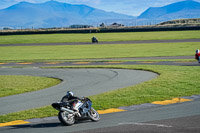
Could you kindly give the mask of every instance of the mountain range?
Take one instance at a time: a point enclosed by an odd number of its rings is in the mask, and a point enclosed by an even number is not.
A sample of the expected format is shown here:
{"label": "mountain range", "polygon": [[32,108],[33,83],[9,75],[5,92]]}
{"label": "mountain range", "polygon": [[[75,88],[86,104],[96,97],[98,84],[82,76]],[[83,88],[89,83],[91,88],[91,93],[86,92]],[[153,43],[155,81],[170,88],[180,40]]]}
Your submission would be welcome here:
{"label": "mountain range", "polygon": [[4,9],[0,9],[0,28],[6,27],[17,28],[39,28],[62,27],[67,27],[71,25],[77,24],[82,25],[91,25],[96,26],[102,23],[110,23],[119,22],[123,24],[131,22],[133,23],[136,19],[139,20],[160,20],[165,21],[174,19],[189,18],[200,18],[200,3],[192,0],[188,0],[167,5],[163,7],[150,7],[139,16],[137,18],[132,16],[112,12],[108,12],[85,5],[78,5],[63,3],[51,0],[51,1],[43,3],[37,3],[21,2],[19,3]]}
{"label": "mountain range", "polygon": [[90,25],[96,25],[109,20],[115,19],[135,19],[133,18],[135,17],[122,14],[112,12],[108,12],[90,7],[85,5],[76,5],[64,3],[62,3],[55,1],[51,1],[47,2],[34,4],[36,3],[21,2],[15,5],[9,7],[5,9],[1,9],[0,12],[0,27],[10,27],[17,28],[21,27],[26,28],[32,28],[30,27],[38,28],[59,27],[63,27],[75,24]]}
{"label": "mountain range", "polygon": [[145,11],[139,16],[138,15],[138,19],[150,19],[164,20],[162,21],[169,20],[177,19],[190,18],[200,18],[200,3],[192,0],[185,0],[187,1],[183,1],[175,3],[161,7],[151,7],[149,8]]}

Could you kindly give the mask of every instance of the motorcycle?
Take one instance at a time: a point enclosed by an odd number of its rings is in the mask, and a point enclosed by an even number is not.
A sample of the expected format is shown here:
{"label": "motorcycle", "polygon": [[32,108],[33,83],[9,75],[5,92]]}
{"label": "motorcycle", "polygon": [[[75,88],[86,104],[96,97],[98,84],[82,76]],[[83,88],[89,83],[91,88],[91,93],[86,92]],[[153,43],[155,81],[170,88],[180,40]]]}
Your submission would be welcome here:
{"label": "motorcycle", "polygon": [[67,102],[60,102],[54,103],[53,102],[52,107],[59,111],[58,116],[58,118],[63,125],[72,126],[75,122],[76,121],[80,119],[89,119],[95,122],[99,121],[100,119],[99,113],[92,107],[92,102],[89,98],[85,98],[82,100],[78,100],[77,104],[75,105],[78,109],[79,110],[75,110],[71,109],[71,105]]}
{"label": "motorcycle", "polygon": [[93,37],[92,39],[92,43],[98,43],[98,42],[97,38]]}

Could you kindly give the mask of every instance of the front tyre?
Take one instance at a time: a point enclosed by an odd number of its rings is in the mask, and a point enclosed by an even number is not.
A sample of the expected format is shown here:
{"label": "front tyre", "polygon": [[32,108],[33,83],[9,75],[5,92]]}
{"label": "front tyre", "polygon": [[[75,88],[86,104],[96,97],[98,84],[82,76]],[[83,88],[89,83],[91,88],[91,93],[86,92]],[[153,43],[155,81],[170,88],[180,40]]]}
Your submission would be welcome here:
{"label": "front tyre", "polygon": [[74,115],[64,111],[60,111],[58,114],[58,117],[61,123],[64,125],[70,126],[74,124],[75,123],[75,119]]}
{"label": "front tyre", "polygon": [[88,115],[92,121],[96,122],[100,120],[100,118],[99,114],[95,109],[91,107],[90,112],[89,110]]}

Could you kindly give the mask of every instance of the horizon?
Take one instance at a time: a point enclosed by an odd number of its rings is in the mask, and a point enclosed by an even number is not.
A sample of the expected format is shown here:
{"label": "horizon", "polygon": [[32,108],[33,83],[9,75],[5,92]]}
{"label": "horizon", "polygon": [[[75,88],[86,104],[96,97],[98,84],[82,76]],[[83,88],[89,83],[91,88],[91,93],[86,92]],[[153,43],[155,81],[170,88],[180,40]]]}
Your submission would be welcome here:
{"label": "horizon", "polygon": [[[44,3],[50,1],[54,1],[71,4],[75,4],[79,5],[82,4],[95,8],[103,10],[109,12],[113,12],[128,15],[134,16],[138,16],[150,7],[161,7],[170,4],[178,2],[184,1],[186,0],[167,0],[169,1],[163,0],[140,0],[140,2],[139,2],[136,0],[122,0],[124,1],[116,0],[108,0],[110,1],[104,0],[8,0],[1,0],[0,3],[0,9],[4,9],[21,2],[38,3]],[[193,1],[200,2],[200,0],[190,0]]]}

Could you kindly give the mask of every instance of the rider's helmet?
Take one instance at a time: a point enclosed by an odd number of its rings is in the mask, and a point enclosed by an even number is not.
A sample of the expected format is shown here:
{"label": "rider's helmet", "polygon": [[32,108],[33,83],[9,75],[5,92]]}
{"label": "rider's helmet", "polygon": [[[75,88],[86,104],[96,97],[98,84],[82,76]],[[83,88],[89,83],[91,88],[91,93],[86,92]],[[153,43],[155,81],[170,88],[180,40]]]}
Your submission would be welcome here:
{"label": "rider's helmet", "polygon": [[199,53],[200,52],[198,48],[196,51],[196,53]]}
{"label": "rider's helmet", "polygon": [[73,92],[69,91],[67,91],[66,96],[70,97],[74,95]]}

